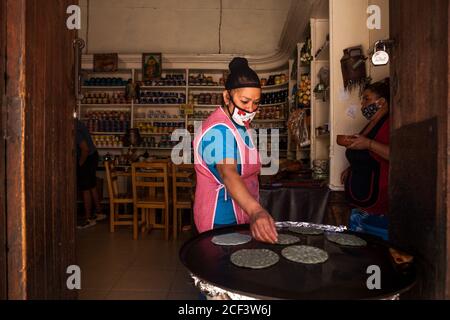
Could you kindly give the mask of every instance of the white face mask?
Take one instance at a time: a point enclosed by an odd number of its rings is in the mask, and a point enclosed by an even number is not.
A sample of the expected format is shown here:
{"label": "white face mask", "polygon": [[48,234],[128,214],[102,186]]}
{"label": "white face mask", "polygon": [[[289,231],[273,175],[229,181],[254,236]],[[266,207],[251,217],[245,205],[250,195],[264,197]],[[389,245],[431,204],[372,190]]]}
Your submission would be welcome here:
{"label": "white face mask", "polygon": [[234,111],[232,115],[232,118],[238,125],[247,127],[248,128],[251,122],[255,116],[256,114],[256,112],[250,113],[247,112],[235,107]]}
{"label": "white face mask", "polygon": [[254,118],[256,114],[256,111],[251,113],[248,112],[240,108],[234,103],[233,98],[230,98],[230,100],[234,106],[234,110],[232,116],[232,118],[238,125],[247,127],[248,129],[251,122]]}

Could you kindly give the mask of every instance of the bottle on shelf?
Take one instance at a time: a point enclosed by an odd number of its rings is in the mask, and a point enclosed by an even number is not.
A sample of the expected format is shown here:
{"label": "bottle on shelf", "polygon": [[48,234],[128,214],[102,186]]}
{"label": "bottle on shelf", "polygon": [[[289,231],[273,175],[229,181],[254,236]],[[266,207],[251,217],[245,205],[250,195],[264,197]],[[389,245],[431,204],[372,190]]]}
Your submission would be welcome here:
{"label": "bottle on shelf", "polygon": [[84,86],[90,87],[94,87],[99,86],[106,87],[125,86],[127,82],[123,79],[118,77],[92,77],[89,79],[84,81]]}
{"label": "bottle on shelf", "polygon": [[185,93],[175,92],[158,92],[145,90],[141,90],[140,96],[137,100],[137,104],[182,104],[186,103],[186,97]]}
{"label": "bottle on shelf", "polygon": [[280,103],[286,102],[288,95],[288,90],[283,90],[279,91],[262,93],[261,98],[261,105],[275,104]]}
{"label": "bottle on shelf", "polygon": [[87,112],[85,122],[87,127],[90,132],[105,132],[124,133],[130,126],[130,112],[106,111],[96,111],[94,112]]}
{"label": "bottle on shelf", "polygon": [[125,92],[120,91],[116,92],[117,91],[111,92],[96,92],[90,91],[86,93],[81,102],[83,104],[122,104],[131,103],[131,100],[129,99],[125,96]]}
{"label": "bottle on shelf", "polygon": [[148,86],[158,87],[159,86],[178,86],[183,87],[181,86],[186,86],[186,82],[184,74],[175,73],[173,74],[167,74],[159,79],[157,80],[148,80],[143,82],[143,85]]}

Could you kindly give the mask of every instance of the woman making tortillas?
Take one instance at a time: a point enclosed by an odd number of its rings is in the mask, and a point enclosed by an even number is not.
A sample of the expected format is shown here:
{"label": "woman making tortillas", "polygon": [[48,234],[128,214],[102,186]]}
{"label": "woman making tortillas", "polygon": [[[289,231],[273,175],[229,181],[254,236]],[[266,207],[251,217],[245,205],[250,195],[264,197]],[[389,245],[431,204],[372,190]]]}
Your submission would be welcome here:
{"label": "woman making tortillas", "polygon": [[259,203],[259,186],[258,177],[261,167],[258,151],[249,133],[250,124],[258,109],[261,95],[261,87],[259,78],[255,71],[250,68],[246,59],[242,58],[234,58],[229,65],[230,73],[226,81],[224,94],[224,105],[213,112],[203,123],[201,129],[196,135],[194,141],[194,155],[197,180],[194,208],[194,219],[198,231],[203,232],[213,229],[230,225],[250,223],[250,227],[253,237],[257,240],[269,243],[275,243],[278,237],[274,221],[270,215]]}

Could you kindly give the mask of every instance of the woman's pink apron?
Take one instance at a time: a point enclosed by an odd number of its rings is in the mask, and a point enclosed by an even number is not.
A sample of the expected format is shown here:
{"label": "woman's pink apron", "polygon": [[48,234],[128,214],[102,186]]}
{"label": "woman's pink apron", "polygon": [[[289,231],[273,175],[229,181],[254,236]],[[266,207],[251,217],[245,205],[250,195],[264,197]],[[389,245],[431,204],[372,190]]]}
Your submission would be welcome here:
{"label": "woman's pink apron", "polygon": [[[199,132],[196,133],[194,140],[194,155],[195,167],[197,178],[194,208],[194,218],[197,229],[200,233],[213,229],[217,202],[220,190],[225,188],[225,201],[229,195],[224,184],[220,182],[208,168],[208,166],[199,153],[199,145],[204,135],[213,127],[217,125],[223,125],[229,128],[233,134],[237,143],[240,157],[241,171],[241,177],[251,195],[259,202],[259,183],[258,178],[261,168],[261,164],[256,145],[252,140],[253,148],[249,148],[230,119],[222,108],[217,108],[203,123]],[[249,223],[249,217],[239,205],[231,198],[237,223],[242,224]]]}

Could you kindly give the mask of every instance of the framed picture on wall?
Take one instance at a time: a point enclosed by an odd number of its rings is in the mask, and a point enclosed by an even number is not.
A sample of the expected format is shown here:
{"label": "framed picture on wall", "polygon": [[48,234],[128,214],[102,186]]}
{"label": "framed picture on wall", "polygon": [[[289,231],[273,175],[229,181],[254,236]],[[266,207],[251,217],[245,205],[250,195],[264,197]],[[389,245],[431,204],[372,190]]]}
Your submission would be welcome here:
{"label": "framed picture on wall", "polygon": [[110,53],[106,54],[94,54],[94,71],[97,72],[116,72],[118,69],[118,54],[116,53]]}
{"label": "framed picture on wall", "polygon": [[162,71],[162,54],[160,53],[144,53],[142,59],[142,80],[144,81],[148,80],[157,79],[161,77]]}

